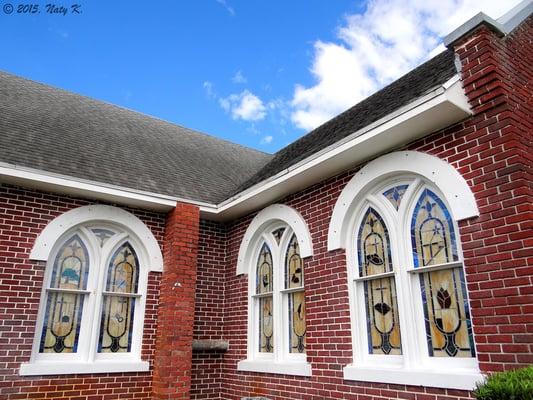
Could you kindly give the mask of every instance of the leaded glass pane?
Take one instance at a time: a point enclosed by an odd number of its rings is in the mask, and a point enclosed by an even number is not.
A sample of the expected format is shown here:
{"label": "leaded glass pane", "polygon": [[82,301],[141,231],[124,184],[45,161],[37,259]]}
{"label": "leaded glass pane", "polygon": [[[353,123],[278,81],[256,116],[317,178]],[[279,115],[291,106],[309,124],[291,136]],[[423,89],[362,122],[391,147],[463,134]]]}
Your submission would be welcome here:
{"label": "leaded glass pane", "polygon": [[392,263],[390,249],[390,241],[387,229],[382,218],[373,208],[369,208],[365,214],[358,233],[358,245],[359,271],[361,277],[373,275],[392,271]]}
{"label": "leaded glass pane", "polygon": [[398,210],[403,197],[408,187],[408,185],[398,185],[383,192],[383,194],[391,203],[395,208],[397,210]]}
{"label": "leaded glass pane", "polygon": [[411,237],[414,261],[415,267],[441,264],[456,261],[458,260],[457,248],[453,223],[451,216],[445,205],[439,197],[429,189],[425,189],[421,195],[415,207],[411,223]]}
{"label": "leaded glass pane", "polygon": [[131,349],[131,342],[135,302],[135,298],[130,297],[105,295],[103,298],[103,310],[101,318],[100,335],[99,339],[98,352],[104,353],[129,352]]}
{"label": "leaded glass pane", "polygon": [[398,316],[399,314],[396,293],[395,281],[394,277],[386,277],[388,278],[374,279],[364,282],[364,288],[367,318],[367,329],[369,354],[388,354],[397,355],[402,354],[401,345],[400,326]]}
{"label": "leaded glass pane", "polygon": [[290,324],[289,329],[289,340],[290,346],[289,351],[292,353],[305,353],[306,345],[306,320],[305,297],[304,291],[297,292],[289,293],[289,320]]}
{"label": "leaded glass pane", "polygon": [[268,293],[273,291],[273,268],[271,251],[265,242],[262,247],[258,258],[256,272],[256,293],[259,294],[264,293]]}
{"label": "leaded glass pane", "polygon": [[110,238],[116,233],[108,229],[100,228],[93,228],[91,230],[97,238],[99,240],[100,246],[103,246],[108,240]]}
{"label": "leaded glass pane", "polygon": [[277,229],[272,232],[272,234],[274,237],[277,243],[279,244],[285,230],[286,229],[282,227],[282,228]]}
{"label": "leaded glass pane", "polygon": [[[369,354],[401,354],[401,342],[396,289],[394,277],[385,277],[368,280],[363,283],[364,288]],[[373,208],[369,208],[363,218],[358,235],[358,250],[360,277],[366,277],[393,271],[389,235],[382,217]]]}
{"label": "leaded glass pane", "polygon": [[428,348],[430,356],[441,357],[474,357],[475,353],[466,289],[462,267],[433,271],[420,274],[420,281],[424,310]]}
{"label": "leaded glass pane", "polygon": [[71,289],[75,289],[82,290],[86,289],[88,272],[88,251],[78,235],[73,235],[60,249],[57,255],[53,266],[53,270],[50,284],[50,288]]}
{"label": "leaded glass pane", "polygon": [[273,337],[273,300],[272,295],[268,297],[263,297],[259,299],[259,351],[266,353],[272,353],[274,344]]}
{"label": "leaded glass pane", "polygon": [[135,252],[129,243],[126,242],[118,248],[112,257],[108,269],[106,288],[106,291],[122,293],[136,293],[137,291],[139,268],[137,257]]}
{"label": "leaded glass pane", "polygon": [[292,288],[299,287],[303,286],[303,262],[300,256],[299,245],[297,240],[296,235],[293,235],[289,243],[286,251],[285,260],[285,288]]}
{"label": "leaded glass pane", "polygon": [[80,330],[81,317],[83,308],[84,295],[80,294],[49,292],[47,295],[46,310],[39,352],[42,353],[76,353],[77,349]]}
{"label": "leaded glass pane", "polygon": [[[59,353],[75,353],[77,349],[81,317],[84,298],[84,294],[64,293],[49,291],[47,295],[44,321],[39,352],[44,353],[52,352]],[[86,289],[89,264],[89,259],[87,250],[79,235],[75,235],[67,240],[59,250],[53,264],[50,285],[50,289],[59,289],[82,290]]]}

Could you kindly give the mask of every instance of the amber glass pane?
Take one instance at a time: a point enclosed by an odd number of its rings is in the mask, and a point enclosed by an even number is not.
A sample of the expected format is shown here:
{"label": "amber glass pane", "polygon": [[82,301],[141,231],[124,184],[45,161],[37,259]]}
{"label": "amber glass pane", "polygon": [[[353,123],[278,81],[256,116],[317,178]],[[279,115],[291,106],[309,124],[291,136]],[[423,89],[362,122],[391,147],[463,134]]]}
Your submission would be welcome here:
{"label": "amber glass pane", "polygon": [[274,344],[273,339],[273,300],[271,296],[267,297],[259,298],[259,352],[272,353]]}
{"label": "amber glass pane", "polygon": [[73,289],[86,289],[88,270],[88,251],[78,235],[74,235],[73,237],[66,241],[59,251],[54,262],[52,275],[50,284],[50,288]]}
{"label": "amber glass pane", "polygon": [[385,278],[368,280],[363,283],[364,287],[367,318],[367,324],[368,346],[370,354],[390,354],[397,355],[402,354],[398,307],[396,295],[396,290],[394,277],[389,277]]}
{"label": "amber glass pane", "polygon": [[289,351],[292,353],[305,353],[306,345],[306,322],[305,295],[304,291],[289,293],[289,320],[290,324],[289,329],[289,340],[290,346]]}
{"label": "amber glass pane", "polygon": [[456,241],[452,218],[445,205],[439,197],[429,189],[425,189],[417,202],[413,215],[411,223],[411,237],[415,267],[441,264],[456,261],[458,260]]}
{"label": "amber glass pane", "polygon": [[125,243],[118,248],[111,259],[108,269],[106,288],[106,291],[124,293],[136,293],[137,291],[139,267],[137,257],[135,252],[129,243]]}
{"label": "amber glass pane", "polygon": [[443,357],[474,357],[475,355],[465,282],[462,267],[424,273],[420,275],[420,281],[425,318],[428,349],[430,356]]}
{"label": "amber glass pane", "polygon": [[[401,343],[396,290],[394,276],[369,280],[363,283],[364,288],[367,322],[368,347],[370,354],[401,354]],[[359,229],[358,240],[358,253],[361,278],[378,274],[393,271],[389,235],[383,220],[374,208],[369,208],[365,214]]]}
{"label": "amber glass pane", "polygon": [[273,271],[272,256],[269,248],[265,242],[262,247],[258,258],[256,272],[256,294],[267,293],[272,292],[273,288]]}
{"label": "amber glass pane", "polygon": [[77,351],[84,295],[82,294],[70,294],[63,293],[51,292],[47,294],[46,311],[39,351],[41,353],[76,353]]}
{"label": "amber glass pane", "polygon": [[360,277],[369,276],[392,271],[392,264],[390,250],[390,242],[388,232],[382,218],[373,208],[369,208],[365,214],[358,233],[358,249],[359,267]]}
{"label": "amber glass pane", "polygon": [[119,296],[112,296],[106,295],[103,299],[103,311],[101,321],[98,351],[103,353],[114,352],[129,352],[131,349],[131,340],[135,302],[135,298]]}
{"label": "amber glass pane", "polygon": [[303,286],[303,262],[300,256],[299,246],[297,239],[295,235],[293,235],[289,243],[286,251],[285,260],[285,288],[292,288],[299,287]]}
{"label": "amber glass pane", "polygon": [[384,192],[383,193],[383,194],[390,202],[394,207],[397,211],[398,210],[401,203],[403,197],[408,187],[408,185],[398,185]]}

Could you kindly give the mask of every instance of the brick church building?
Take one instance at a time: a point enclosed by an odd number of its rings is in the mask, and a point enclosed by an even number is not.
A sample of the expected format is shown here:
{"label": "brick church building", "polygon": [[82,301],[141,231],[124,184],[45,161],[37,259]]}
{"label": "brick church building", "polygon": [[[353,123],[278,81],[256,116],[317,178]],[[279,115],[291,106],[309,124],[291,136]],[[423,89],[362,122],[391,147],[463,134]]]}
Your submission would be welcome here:
{"label": "brick church building", "polygon": [[481,13],[444,38],[448,49],[378,92],[274,154],[265,154],[131,111],[1,72],[0,78],[0,399],[17,399],[356,399],[456,400],[470,398],[470,390],[489,373],[533,364],[533,237],[531,172],[533,39],[532,2],[526,1],[496,21]]}

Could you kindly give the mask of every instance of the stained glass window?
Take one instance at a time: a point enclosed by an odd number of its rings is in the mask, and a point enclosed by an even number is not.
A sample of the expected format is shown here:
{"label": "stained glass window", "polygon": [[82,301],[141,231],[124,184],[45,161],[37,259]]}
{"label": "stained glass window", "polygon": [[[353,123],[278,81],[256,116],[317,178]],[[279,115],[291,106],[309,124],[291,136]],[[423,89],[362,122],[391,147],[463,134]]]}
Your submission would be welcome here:
{"label": "stained glass window", "polygon": [[265,242],[261,249],[258,259],[256,273],[256,293],[258,294],[272,292],[273,288],[273,272],[272,255],[268,246]]}
{"label": "stained glass window", "polygon": [[457,248],[452,218],[446,207],[442,201],[435,193],[428,189],[425,189],[416,204],[411,223],[411,238],[413,250],[414,263],[415,267],[441,264],[456,261],[458,260]]}
{"label": "stained glass window", "polygon": [[475,357],[475,352],[473,342],[472,330],[463,271],[462,267],[453,268],[428,272],[420,274],[420,283],[421,287],[429,355],[439,357]]}
{"label": "stained glass window", "polygon": [[272,234],[274,237],[277,243],[279,244],[285,230],[286,229],[282,227],[282,228],[277,229],[272,232]]}
{"label": "stained glass window", "polygon": [[289,352],[294,353],[304,353],[306,345],[306,331],[305,308],[305,293],[303,289],[303,283],[304,278],[303,271],[303,262],[300,256],[300,251],[297,237],[293,234],[287,246],[285,253],[285,289],[302,288],[300,291],[288,293],[288,300],[289,324]]}
{"label": "stained glass window", "polygon": [[86,289],[89,266],[89,258],[87,250],[83,242],[78,235],[74,235],[61,246],[54,261],[50,284],[47,293],[46,308],[39,353],[77,353],[80,325],[85,293],[80,291]]}
{"label": "stained glass window", "polygon": [[287,247],[285,259],[285,288],[292,288],[301,287],[303,284],[303,265],[302,260],[300,256],[300,252],[298,243],[297,239],[295,235],[293,235]]}
{"label": "stained glass window", "polygon": [[306,347],[306,320],[305,297],[305,291],[297,291],[289,294],[289,319],[290,323],[289,330],[289,341],[290,345],[289,352],[294,353],[305,353]]}
{"label": "stained glass window", "polygon": [[408,185],[399,185],[389,189],[384,192],[383,193],[383,194],[390,202],[395,208],[397,210],[398,210],[403,197],[408,187]]}
{"label": "stained glass window", "polygon": [[259,315],[259,323],[260,327],[259,331],[259,351],[266,353],[273,353],[274,346],[273,331],[273,318],[274,314],[273,309],[273,299],[271,295],[267,297],[263,297],[259,299],[259,306],[260,310]]}
{"label": "stained glass window", "polygon": [[137,292],[139,268],[137,257],[135,251],[129,243],[125,243],[117,249],[112,257],[108,267],[106,285],[106,293],[104,293],[98,349],[99,352],[129,352],[131,349],[131,340],[135,302],[135,295]]}
{"label": "stained glass window", "polygon": [[[364,287],[367,321],[368,349],[370,354],[401,354],[401,342],[399,318],[395,280],[394,275],[370,279],[365,279],[362,283]],[[358,252],[360,277],[370,277],[374,275],[388,273],[393,271],[389,235],[385,223],[377,211],[370,207],[366,212],[361,223],[358,234]]]}
{"label": "stained glass window", "polygon": [[116,233],[108,229],[102,228],[93,228],[91,230],[97,238],[99,240],[100,246],[103,246],[108,240],[110,238]]}
{"label": "stained glass window", "polygon": [[[424,312],[426,333],[429,355],[437,357],[474,357],[475,353],[463,270],[461,266],[439,270],[420,273],[420,282]],[[411,238],[414,262],[415,267],[433,266],[453,262],[458,260],[456,237],[451,216],[443,201],[431,190],[425,189],[422,193],[415,207],[411,223]]]}

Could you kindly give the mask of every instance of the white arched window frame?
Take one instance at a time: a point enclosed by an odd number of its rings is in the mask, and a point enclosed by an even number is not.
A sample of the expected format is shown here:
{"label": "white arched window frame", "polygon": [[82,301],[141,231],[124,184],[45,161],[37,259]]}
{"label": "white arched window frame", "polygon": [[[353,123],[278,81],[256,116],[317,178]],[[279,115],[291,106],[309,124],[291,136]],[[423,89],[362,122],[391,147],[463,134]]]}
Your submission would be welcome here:
{"label": "white arched window frame", "polygon": [[[424,271],[454,267],[463,269],[463,261],[457,221],[453,208],[459,204],[466,218],[470,209],[472,217],[477,214],[477,208],[465,181],[453,168],[435,157],[415,152],[391,153],[370,163],[353,178],[341,195],[333,213],[329,234],[329,249],[346,248],[352,328],[353,352],[353,363],[344,368],[344,379],[462,389],[471,389],[482,379],[476,358],[430,357],[428,347],[419,275]],[[387,227],[390,241],[393,272],[381,276],[394,279],[397,295],[397,303],[401,336],[401,354],[372,354],[367,328],[367,315],[364,282],[371,279],[359,275],[358,231],[369,206],[377,212]],[[456,237],[458,259],[451,263],[434,267],[415,268],[411,240],[411,220],[416,203],[424,189],[429,189],[439,197],[453,217],[453,227]],[[387,190],[400,185],[408,185],[397,211],[383,193]],[[453,187],[454,191],[442,192],[441,187],[448,188]]]}
{"label": "white arched window frame", "polygon": [[[31,259],[46,261],[46,267],[30,362],[22,364],[19,373],[23,375],[46,375],[55,374],[145,371],[149,370],[149,363],[141,359],[143,329],[147,290],[148,271],[162,271],[162,256],[155,237],[141,220],[120,208],[101,205],[92,205],[72,210],[57,218],[48,225],[37,239],[30,255]],[[55,294],[68,292],[77,295],[83,305],[76,350],[68,352],[45,351],[43,342],[46,334],[43,328],[46,319],[48,298]],[[85,288],[78,289],[58,289],[52,284],[51,279],[58,254],[74,237],[81,248],[86,248],[88,271]],[[127,345],[120,344],[120,349],[109,349],[104,330],[103,313],[110,315],[112,303],[120,300],[127,304],[127,310],[134,315],[129,325]],[[137,284],[135,289],[122,290],[106,283],[111,272],[110,265],[119,255],[119,251],[130,256],[137,264]]]}
{"label": "white arched window frame", "polygon": [[[305,351],[291,351],[291,338],[289,332],[291,325],[289,307],[289,302],[292,295],[305,292],[305,272],[302,273],[303,281],[294,287],[287,288],[285,273],[287,250],[295,236],[298,244],[300,258],[303,259],[312,255],[312,249],[310,235],[304,220],[301,215],[291,208],[283,205],[272,205],[263,210],[254,218],[244,236],[240,249],[237,273],[248,273],[248,324],[247,359],[238,362],[238,370],[307,376],[311,376],[311,367],[306,358]],[[259,258],[264,245],[268,246],[272,257],[273,283],[272,291],[258,294],[256,285],[257,281],[257,267]],[[272,298],[272,351],[266,351],[263,343],[259,324],[262,298]],[[273,233],[279,232],[284,231],[277,240]],[[305,271],[305,260],[303,264]]]}

